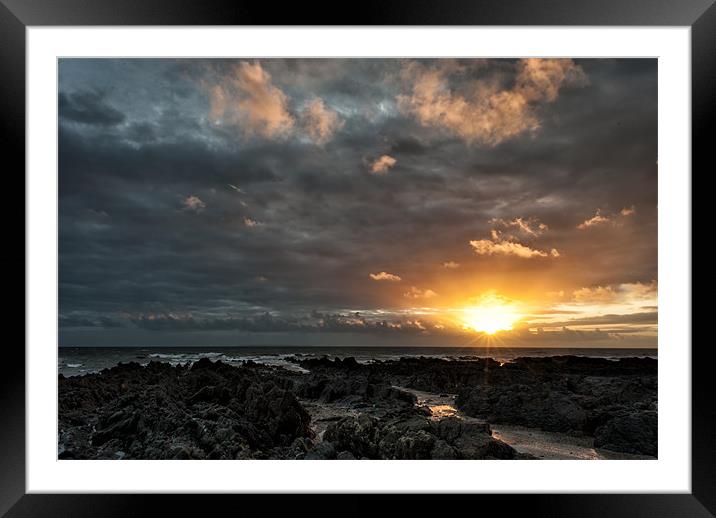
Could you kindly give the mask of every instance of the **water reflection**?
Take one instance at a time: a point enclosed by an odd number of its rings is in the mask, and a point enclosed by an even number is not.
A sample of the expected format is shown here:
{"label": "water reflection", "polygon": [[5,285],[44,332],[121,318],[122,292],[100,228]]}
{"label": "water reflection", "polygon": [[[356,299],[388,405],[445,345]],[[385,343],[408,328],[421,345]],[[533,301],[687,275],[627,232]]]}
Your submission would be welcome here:
{"label": "water reflection", "polygon": [[454,417],[457,415],[457,411],[452,405],[442,404],[436,405],[427,406],[431,412],[431,420],[438,420],[449,417]]}

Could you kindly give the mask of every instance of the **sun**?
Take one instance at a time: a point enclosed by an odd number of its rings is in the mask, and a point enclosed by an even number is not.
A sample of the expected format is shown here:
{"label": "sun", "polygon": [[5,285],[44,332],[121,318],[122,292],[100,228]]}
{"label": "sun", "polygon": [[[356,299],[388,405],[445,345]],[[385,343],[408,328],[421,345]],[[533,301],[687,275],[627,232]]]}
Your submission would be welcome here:
{"label": "sun", "polygon": [[512,330],[514,325],[521,317],[515,305],[498,302],[489,302],[481,305],[469,307],[463,309],[463,322],[466,327],[475,331],[492,335],[498,332]]}

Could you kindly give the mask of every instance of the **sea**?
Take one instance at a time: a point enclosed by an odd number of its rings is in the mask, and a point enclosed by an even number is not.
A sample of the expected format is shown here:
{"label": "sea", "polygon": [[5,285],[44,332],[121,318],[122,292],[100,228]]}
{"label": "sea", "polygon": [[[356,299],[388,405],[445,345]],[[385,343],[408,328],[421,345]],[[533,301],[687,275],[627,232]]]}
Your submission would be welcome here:
{"label": "sea", "polygon": [[171,347],[59,347],[58,352],[58,372],[66,377],[83,375],[100,371],[121,363],[134,362],[145,365],[152,361],[166,362],[174,365],[192,363],[204,358],[236,365],[249,361],[266,365],[279,367],[298,372],[308,372],[287,358],[296,357],[304,359],[325,357],[342,359],[353,356],[359,363],[366,363],[395,360],[405,357],[427,357],[448,360],[472,360],[489,357],[501,362],[509,362],[520,357],[543,357],[569,355],[606,358],[612,360],[629,357],[646,357],[657,359],[657,349],[593,348],[519,348],[497,347],[363,347],[297,346]]}

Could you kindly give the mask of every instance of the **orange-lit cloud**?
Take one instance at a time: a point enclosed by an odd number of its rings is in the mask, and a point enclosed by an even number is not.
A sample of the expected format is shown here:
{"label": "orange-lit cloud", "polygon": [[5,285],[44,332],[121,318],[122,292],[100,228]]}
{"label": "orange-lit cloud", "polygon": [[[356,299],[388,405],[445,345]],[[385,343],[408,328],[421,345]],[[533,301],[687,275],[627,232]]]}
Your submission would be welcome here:
{"label": "orange-lit cloud", "polygon": [[634,205],[632,205],[632,206],[628,208],[624,208],[620,211],[620,215],[626,217],[630,216],[634,214],[635,214],[636,210]]}
{"label": "orange-lit cloud", "polygon": [[304,128],[310,138],[317,144],[322,145],[331,139],[334,133],[343,127],[344,121],[340,120],[336,112],[326,107],[322,99],[317,99],[312,100],[307,103],[301,115]]}
{"label": "orange-lit cloud", "polygon": [[383,271],[377,274],[371,273],[369,277],[376,281],[382,281],[397,282],[402,280],[400,276]]}
{"label": "orange-lit cloud", "polygon": [[[557,249],[553,248],[548,251],[533,248],[518,242],[516,237],[512,235],[505,236],[500,230],[493,228],[490,232],[491,239],[473,240],[469,242],[475,252],[479,255],[510,255],[523,258],[546,257],[560,258],[560,253]],[[507,220],[494,218],[489,222],[496,226],[501,226],[505,228],[515,227],[524,236],[528,238],[538,237],[548,229],[547,225],[541,223],[535,218],[516,218],[512,220]]]}
{"label": "orange-lit cloud", "polygon": [[406,298],[415,299],[426,299],[431,298],[437,296],[437,293],[430,289],[421,289],[414,286],[410,286],[412,287],[406,292],[402,295]]}
{"label": "orange-lit cloud", "polygon": [[514,87],[506,88],[494,81],[481,80],[472,82],[462,93],[451,89],[449,76],[460,69],[441,67],[428,68],[417,62],[410,62],[403,71],[402,77],[411,92],[406,95],[398,95],[397,100],[399,109],[416,117],[422,125],[441,127],[462,138],[467,142],[493,146],[523,133],[538,130],[540,122],[534,110],[534,104],[554,101],[564,84],[585,82],[584,71],[570,59],[525,59],[518,62],[516,66]]}
{"label": "orange-lit cloud", "polygon": [[573,291],[573,299],[577,302],[606,302],[615,300],[617,297],[616,291],[611,287],[598,286],[591,288],[586,287]]}
{"label": "orange-lit cloud", "polygon": [[607,223],[610,221],[610,218],[602,215],[600,209],[597,210],[594,216],[584,221],[577,226],[578,229],[584,230],[591,227]]}
{"label": "orange-lit cloud", "polygon": [[523,258],[546,257],[550,256],[555,257],[559,257],[559,252],[554,248],[547,252],[542,250],[534,249],[516,242],[510,241],[495,241],[487,239],[473,240],[469,242],[477,255],[511,255]]}
{"label": "orange-lit cloud", "polygon": [[636,213],[636,209],[633,205],[630,207],[621,209],[618,214],[608,215],[604,215],[599,208],[596,211],[595,215],[579,224],[577,228],[581,230],[585,230],[591,227],[607,224],[618,225],[620,224],[619,219],[629,217]]}
{"label": "orange-lit cloud", "polygon": [[555,101],[562,86],[569,83],[584,84],[586,80],[585,72],[570,59],[553,59],[530,58],[519,60],[518,65],[519,72],[517,78],[515,90],[529,101],[544,101],[551,102]]}
{"label": "orange-lit cloud", "polygon": [[490,222],[496,226],[500,226],[504,228],[516,228],[522,235],[529,237],[538,237],[548,230],[548,226],[535,218],[529,218],[525,219],[521,217],[518,217],[511,220],[506,220],[497,218],[493,218]]}
{"label": "orange-lit cloud", "polygon": [[231,72],[210,88],[210,109],[211,117],[215,122],[226,121],[239,124],[249,133],[267,137],[274,137],[287,134],[294,127],[295,121],[288,109],[288,97],[282,90],[273,84],[270,76],[259,63],[250,63],[243,61],[231,69]]}
{"label": "orange-lit cloud", "polygon": [[190,210],[196,212],[200,212],[205,209],[206,205],[198,196],[191,195],[183,200],[183,203],[185,210]]}
{"label": "orange-lit cloud", "polygon": [[248,217],[244,217],[243,221],[245,226],[250,227],[255,227],[259,225],[260,225],[260,223]]}
{"label": "orange-lit cloud", "polygon": [[658,286],[656,280],[646,283],[624,283],[616,285],[588,287],[584,287],[574,291],[572,295],[575,302],[584,303],[602,303],[632,301],[656,301]]}
{"label": "orange-lit cloud", "polygon": [[460,267],[460,265],[458,262],[452,261],[447,261],[442,264],[443,267],[449,269],[456,269]]}
{"label": "orange-lit cloud", "polygon": [[555,300],[554,304],[535,306],[529,310],[530,316],[524,321],[528,327],[539,332],[543,329],[586,332],[590,330],[606,334],[610,340],[628,340],[634,344],[639,342],[655,346],[658,323],[657,298],[657,281],[639,282],[589,286],[577,289],[570,293],[562,291],[546,294]]}
{"label": "orange-lit cloud", "polygon": [[396,159],[388,155],[383,155],[375,161],[371,166],[372,173],[380,174],[385,173],[397,163]]}
{"label": "orange-lit cloud", "polygon": [[649,298],[656,298],[658,291],[658,284],[656,280],[653,280],[648,283],[626,283],[620,285],[620,289],[631,297],[636,298],[648,299]]}

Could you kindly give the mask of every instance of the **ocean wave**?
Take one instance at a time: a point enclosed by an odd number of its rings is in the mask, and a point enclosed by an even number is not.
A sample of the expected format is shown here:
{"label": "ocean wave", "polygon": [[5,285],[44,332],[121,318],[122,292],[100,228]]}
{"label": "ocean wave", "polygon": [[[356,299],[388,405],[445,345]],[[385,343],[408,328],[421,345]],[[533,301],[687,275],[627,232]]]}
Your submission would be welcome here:
{"label": "ocean wave", "polygon": [[279,367],[295,372],[307,373],[307,370],[299,366],[280,357],[275,353],[269,353],[257,355],[244,355],[240,356],[232,355],[228,355],[222,352],[212,352],[180,353],[153,353],[147,356],[153,359],[165,361],[174,365],[181,363],[194,363],[201,359],[206,358],[216,361],[217,360],[230,364],[240,364],[249,361],[264,365]]}

